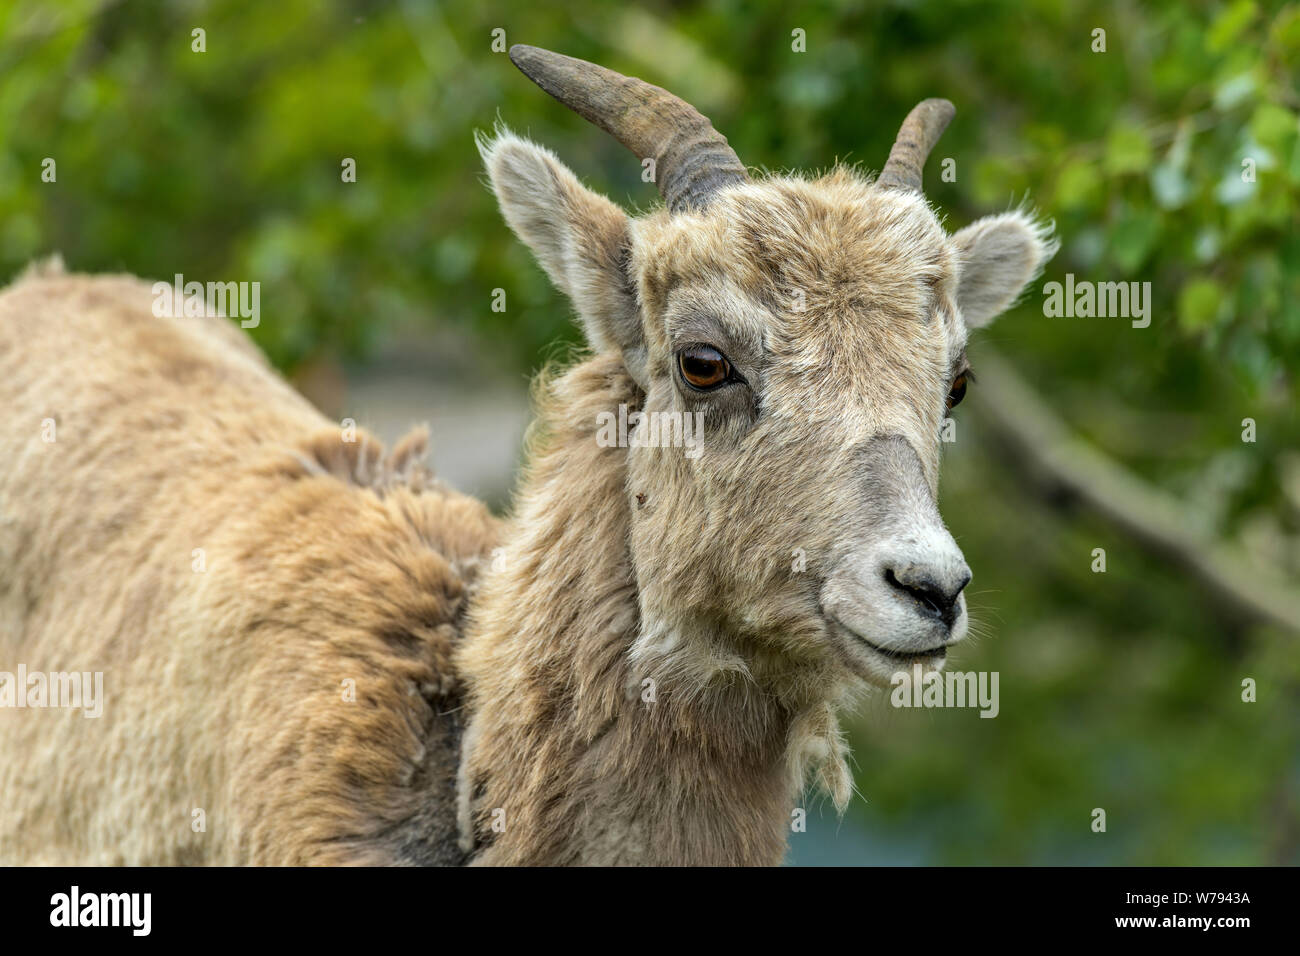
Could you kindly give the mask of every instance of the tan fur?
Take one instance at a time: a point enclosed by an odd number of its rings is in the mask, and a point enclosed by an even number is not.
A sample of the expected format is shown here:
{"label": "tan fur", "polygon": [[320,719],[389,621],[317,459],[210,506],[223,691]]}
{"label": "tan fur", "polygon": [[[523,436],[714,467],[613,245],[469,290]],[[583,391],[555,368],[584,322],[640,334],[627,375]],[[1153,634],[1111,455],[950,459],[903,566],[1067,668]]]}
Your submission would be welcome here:
{"label": "tan fur", "polygon": [[[417,464],[424,436],[416,435],[388,459],[363,431],[352,444],[273,373],[242,332],[227,320],[153,318],[149,286],[133,278],[64,276],[56,272],[25,278],[0,295],[0,400],[7,412],[0,448],[0,669],[104,671],[104,715],[92,719],[70,710],[0,709],[0,861],[11,863],[226,863],[456,862],[452,790],[456,764],[458,687],[448,663],[475,567],[497,538],[495,523],[482,506],[435,483]],[[56,420],[56,442],[40,440],[44,418]],[[356,703],[343,702],[343,680],[356,681]],[[191,570],[195,548],[205,551],[206,572]],[[207,832],[194,832],[194,809],[204,811]]]}
{"label": "tan fur", "polygon": [[[105,670],[106,712],[98,721],[59,711],[0,711],[0,855],[8,862],[142,862],[596,864],[770,864],[782,860],[794,801],[812,776],[843,806],[852,787],[834,709],[864,684],[887,682],[895,652],[942,666],[907,602],[879,600],[878,553],[899,546],[961,564],[934,505],[945,397],[963,359],[968,324],[982,324],[1012,301],[1052,249],[1045,231],[1017,212],[947,235],[923,199],[840,168],[821,178],[778,177],[726,187],[703,211],[634,219],[588,190],[548,151],[505,133],[479,143],[505,216],[581,315],[594,355],[540,381],[526,472],[504,535],[482,506],[439,485],[417,465],[418,436],[387,459],[364,433],[352,444],[282,382],[226,319],[153,319],[147,285],[129,278],[67,276],[39,269],[0,295],[0,397],[7,411],[0,482],[0,668],[22,660],[35,670]],[[596,423],[621,405],[633,411],[706,412],[706,444],[697,460],[673,448],[603,448]],[[677,378],[675,353],[693,342],[720,346],[748,380],[710,397],[691,393]],[[44,418],[57,421],[58,441],[40,441]],[[344,680],[356,680],[357,703],[340,699]],[[193,809],[205,810],[207,832],[192,831]],[[191,570],[194,548],[205,550],[206,571]]]}
{"label": "tan fur", "polygon": [[[545,384],[539,394],[536,440],[502,559],[486,579],[456,659],[471,691],[459,797],[467,844],[481,864],[772,864],[782,860],[794,802],[811,771],[843,808],[852,786],[834,708],[865,681],[887,681],[886,665],[860,651],[828,622],[822,598],[845,554],[896,519],[933,510],[944,402],[967,341],[957,286],[965,268],[982,312],[1009,304],[1051,251],[1045,232],[1020,213],[949,238],[921,196],[881,188],[843,168],[813,181],[783,176],[726,188],[703,213],[654,213],[636,220],[583,188],[550,151],[500,131],[479,145],[506,218],[575,307],[600,355]],[[697,462],[672,449],[601,448],[596,441],[596,417],[621,405],[644,411],[709,411],[709,442]],[[673,376],[676,349],[698,341],[718,346],[753,378],[752,389],[706,400],[692,395]],[[918,486],[875,497],[864,476],[881,435],[916,451]],[[795,548],[808,554],[807,572],[791,572]]]}

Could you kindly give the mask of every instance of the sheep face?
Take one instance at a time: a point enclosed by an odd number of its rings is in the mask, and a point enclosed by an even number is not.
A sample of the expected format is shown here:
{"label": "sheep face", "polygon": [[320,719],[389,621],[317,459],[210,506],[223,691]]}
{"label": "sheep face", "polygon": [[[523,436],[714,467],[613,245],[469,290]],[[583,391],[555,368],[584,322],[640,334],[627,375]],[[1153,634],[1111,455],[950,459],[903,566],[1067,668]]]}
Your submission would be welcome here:
{"label": "sheep face", "polygon": [[965,349],[968,329],[985,324],[1014,301],[1053,249],[1047,232],[1021,213],[989,217],[949,237],[921,194],[922,166],[955,111],[947,100],[925,99],[905,119],[885,167],[874,181],[842,167],[816,179],[751,176],[727,142],[697,110],[661,88],[584,61],[528,46],[515,46],[510,59],[541,88],[633,150],[665,198],[665,208],[635,220],[587,188],[548,150],[504,132],[479,144],[505,218],[579,312],[592,350],[617,354],[629,378],[628,401],[608,411],[596,437],[625,455],[628,539],[642,615],[632,658],[688,671],[702,683],[721,669],[807,675],[821,684],[829,672],[885,683],[900,666],[938,666],[968,628],[962,592],[971,574],[935,504],[945,416],[963,396],[969,376]]}

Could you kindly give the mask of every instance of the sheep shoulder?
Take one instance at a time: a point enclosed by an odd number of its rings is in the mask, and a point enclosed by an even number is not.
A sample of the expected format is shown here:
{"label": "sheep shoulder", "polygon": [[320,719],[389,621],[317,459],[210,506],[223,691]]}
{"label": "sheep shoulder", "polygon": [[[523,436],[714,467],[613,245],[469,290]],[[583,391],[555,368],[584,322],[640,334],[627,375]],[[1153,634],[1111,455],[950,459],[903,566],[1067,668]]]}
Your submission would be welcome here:
{"label": "sheep shoulder", "polygon": [[234,320],[157,317],[152,312],[151,284],[132,277],[71,275],[48,265],[31,271],[0,294],[0,456],[0,652],[32,670],[103,672],[105,712],[95,720],[64,719],[30,710],[0,711],[0,791],[11,796],[0,809],[0,842],[12,862],[115,863],[457,863],[453,786],[459,751],[461,687],[452,662],[470,599],[499,535],[498,522],[482,504],[444,485],[423,465],[426,437],[418,431],[387,451],[372,436],[326,419],[277,375]]}

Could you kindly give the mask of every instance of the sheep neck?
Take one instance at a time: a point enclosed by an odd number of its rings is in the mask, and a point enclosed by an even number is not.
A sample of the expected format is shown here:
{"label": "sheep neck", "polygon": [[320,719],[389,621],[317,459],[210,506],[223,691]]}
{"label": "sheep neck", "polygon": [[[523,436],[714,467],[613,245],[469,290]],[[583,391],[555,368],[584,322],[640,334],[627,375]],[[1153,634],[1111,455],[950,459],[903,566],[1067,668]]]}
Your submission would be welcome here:
{"label": "sheep neck", "polygon": [[513,534],[475,599],[458,667],[467,684],[470,715],[458,784],[463,845],[482,864],[770,864],[781,862],[799,781],[790,773],[789,744],[798,715],[748,680],[725,680],[689,687],[641,673],[630,649],[644,630],[627,538],[636,491],[627,488],[623,450],[599,446],[595,438],[597,414],[636,400],[637,391],[616,363],[600,357],[577,367],[540,392],[534,452],[516,503]]}

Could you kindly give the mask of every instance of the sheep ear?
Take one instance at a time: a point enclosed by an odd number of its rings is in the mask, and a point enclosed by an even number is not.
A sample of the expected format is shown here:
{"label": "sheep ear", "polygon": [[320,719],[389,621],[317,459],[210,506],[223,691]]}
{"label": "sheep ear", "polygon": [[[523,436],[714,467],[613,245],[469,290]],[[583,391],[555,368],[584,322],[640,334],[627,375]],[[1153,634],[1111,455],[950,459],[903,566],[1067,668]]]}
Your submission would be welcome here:
{"label": "sheep ear", "polygon": [[1056,251],[1059,243],[1052,237],[1052,225],[1039,222],[1023,212],[1013,212],[981,218],[952,236],[960,262],[960,277],[958,289],[958,304],[966,324],[973,328],[983,327],[1008,309]]}
{"label": "sheep ear", "polygon": [[569,297],[581,318],[587,340],[595,351],[619,350],[631,376],[645,387],[647,356],[634,285],[627,268],[630,246],[628,217],[616,204],[584,187],[571,172],[550,150],[502,130],[494,138],[478,137],[477,142],[498,203],[509,226],[529,248],[557,288]]}

